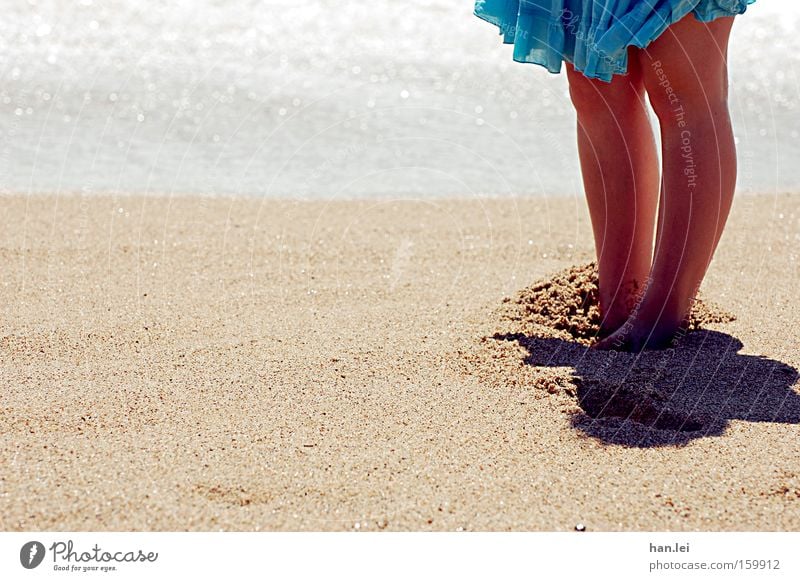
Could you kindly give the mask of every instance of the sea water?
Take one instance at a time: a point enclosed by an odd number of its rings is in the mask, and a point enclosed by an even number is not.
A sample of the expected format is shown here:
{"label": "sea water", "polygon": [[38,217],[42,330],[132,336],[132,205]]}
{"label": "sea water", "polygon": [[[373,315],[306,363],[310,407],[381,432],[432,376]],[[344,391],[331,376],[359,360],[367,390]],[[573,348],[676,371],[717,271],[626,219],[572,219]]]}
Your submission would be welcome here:
{"label": "sea water", "polygon": [[[158,4],[123,0],[21,0],[4,4],[0,33],[0,192],[49,192],[247,195],[304,199],[461,196],[578,195],[582,192],[575,143],[575,118],[568,99],[565,76],[511,61],[511,46],[502,45],[495,27],[474,17],[469,0],[276,1],[232,0],[177,0]],[[800,9],[793,0],[758,0],[734,25],[730,53],[731,104],[739,156],[738,190],[765,193],[800,189]]]}

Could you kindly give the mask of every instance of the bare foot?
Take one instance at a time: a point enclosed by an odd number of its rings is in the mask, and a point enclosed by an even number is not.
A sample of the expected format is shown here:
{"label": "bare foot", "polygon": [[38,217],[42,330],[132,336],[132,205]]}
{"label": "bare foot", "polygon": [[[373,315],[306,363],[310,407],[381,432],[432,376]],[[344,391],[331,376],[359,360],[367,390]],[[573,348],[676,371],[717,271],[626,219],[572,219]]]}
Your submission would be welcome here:
{"label": "bare foot", "polygon": [[630,280],[619,290],[620,295],[607,311],[601,318],[601,322],[597,337],[602,339],[611,335],[625,325],[631,316],[638,303],[640,294],[642,291],[641,286],[637,280]]}
{"label": "bare foot", "polygon": [[611,350],[638,353],[646,349],[664,349],[673,346],[673,340],[679,327],[675,327],[668,325],[657,325],[649,324],[631,317],[627,322],[615,331],[591,346],[591,348],[599,350]]}
{"label": "bare foot", "polygon": [[610,323],[604,320],[599,327],[599,329],[596,335],[598,339],[602,339],[608,337],[623,326],[626,322],[624,318],[623,320],[618,320]]}

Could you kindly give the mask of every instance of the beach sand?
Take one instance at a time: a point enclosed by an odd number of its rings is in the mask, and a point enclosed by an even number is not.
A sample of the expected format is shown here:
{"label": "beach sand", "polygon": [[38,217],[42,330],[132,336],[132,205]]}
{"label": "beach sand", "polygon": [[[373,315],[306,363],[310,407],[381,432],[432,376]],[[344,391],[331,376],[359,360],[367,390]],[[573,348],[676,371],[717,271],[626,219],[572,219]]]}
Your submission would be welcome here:
{"label": "beach sand", "polygon": [[798,260],[800,240],[800,194],[736,197],[732,216],[700,294],[693,326],[674,349],[635,355],[586,349],[596,317],[592,238],[583,198],[341,201],[266,201],[249,198],[56,196],[2,196],[0,354],[0,530],[23,530],[572,530],[580,522],[589,530],[800,530],[800,322]]}

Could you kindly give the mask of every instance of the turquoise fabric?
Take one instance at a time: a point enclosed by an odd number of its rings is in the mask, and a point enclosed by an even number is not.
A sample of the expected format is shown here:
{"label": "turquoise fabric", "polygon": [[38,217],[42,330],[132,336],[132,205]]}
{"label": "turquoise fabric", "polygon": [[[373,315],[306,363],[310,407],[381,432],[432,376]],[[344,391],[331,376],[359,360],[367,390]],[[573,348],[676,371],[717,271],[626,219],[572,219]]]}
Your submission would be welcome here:
{"label": "turquoise fabric", "polygon": [[513,56],[514,61],[539,64],[554,73],[560,72],[563,61],[568,61],[586,76],[609,82],[615,74],[624,74],[627,69],[627,46],[643,48],[660,35],[670,25],[692,12],[699,21],[707,22],[719,17],[741,14],[756,0],[476,0],[474,14],[498,27],[505,43],[514,45]]}

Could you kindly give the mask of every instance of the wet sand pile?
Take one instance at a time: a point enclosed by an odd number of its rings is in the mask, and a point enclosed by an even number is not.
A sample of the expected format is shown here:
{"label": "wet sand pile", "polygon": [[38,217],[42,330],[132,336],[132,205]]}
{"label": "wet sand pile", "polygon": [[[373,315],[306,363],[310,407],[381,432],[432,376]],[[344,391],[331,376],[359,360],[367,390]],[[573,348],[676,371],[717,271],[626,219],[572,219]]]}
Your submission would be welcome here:
{"label": "wet sand pile", "polygon": [[509,298],[496,310],[495,331],[484,339],[480,367],[494,378],[502,376],[511,384],[536,391],[539,397],[553,399],[557,407],[567,414],[575,427],[586,434],[610,443],[640,447],[684,444],[699,437],[722,434],[731,419],[765,420],[772,409],[781,410],[776,414],[800,414],[800,403],[786,390],[798,377],[793,368],[776,362],[737,354],[742,345],[740,341],[720,331],[706,328],[735,321],[735,315],[710,302],[698,297],[691,312],[687,332],[675,346],[664,350],[649,350],[639,354],[589,349],[600,324],[596,264],[592,262],[567,268],[538,281]]}
{"label": "wet sand pile", "polygon": [[[513,298],[506,298],[499,317],[506,323],[504,333],[522,333],[526,335],[570,339],[584,345],[592,344],[599,329],[600,320],[597,267],[595,261],[565,269],[522,290]],[[695,330],[709,324],[729,322],[735,320],[734,315],[715,305],[698,298],[695,302],[690,314],[688,330]]]}

